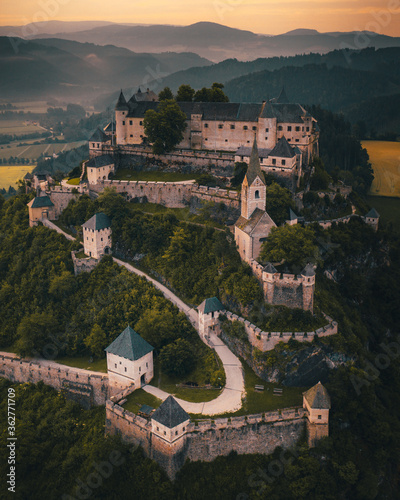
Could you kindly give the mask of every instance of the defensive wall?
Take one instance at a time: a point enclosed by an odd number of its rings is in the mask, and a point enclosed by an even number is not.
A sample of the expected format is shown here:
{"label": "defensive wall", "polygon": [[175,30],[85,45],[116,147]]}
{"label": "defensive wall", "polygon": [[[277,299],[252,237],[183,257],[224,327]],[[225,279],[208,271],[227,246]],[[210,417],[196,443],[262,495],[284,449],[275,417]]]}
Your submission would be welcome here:
{"label": "defensive wall", "polygon": [[67,397],[78,402],[84,407],[88,408],[94,405],[104,405],[108,397],[108,375],[95,374],[89,371],[70,367],[53,362],[24,359],[10,355],[0,355],[0,376],[8,379],[13,382],[24,383],[37,383],[41,381],[59,391],[64,391]]}
{"label": "defensive wall", "polygon": [[228,206],[234,208],[239,208],[240,204],[240,195],[237,191],[204,186],[200,186],[194,183],[192,184],[139,181],[108,180],[102,180],[98,184],[90,185],[90,191],[98,193],[102,192],[106,186],[115,188],[118,193],[123,193],[128,199],[135,199],[146,200],[151,203],[161,204],[169,208],[183,208],[188,206],[192,197],[216,203],[223,203]]}
{"label": "defensive wall", "polygon": [[157,461],[168,473],[172,479],[188,458],[192,461],[211,461],[220,456],[226,456],[232,451],[242,454],[251,454],[256,453],[271,454],[277,446],[287,449],[293,447],[301,436],[306,426],[306,411],[302,408],[291,408],[261,414],[201,421],[197,423],[192,421],[186,428],[185,434],[174,442],[170,443],[155,435],[151,431],[151,421],[134,414],[111,401],[106,402],[106,434],[119,435],[126,443],[142,446],[145,455]]}
{"label": "defensive wall", "polygon": [[283,342],[287,343],[291,338],[303,342],[311,342],[315,336],[322,337],[333,335],[338,333],[338,323],[328,316],[325,316],[328,322],[328,324],[316,330],[308,332],[267,332],[263,331],[255,325],[241,317],[228,311],[223,312],[229,321],[239,321],[244,325],[248,338],[249,343],[261,351],[264,352],[274,349],[279,342]]}

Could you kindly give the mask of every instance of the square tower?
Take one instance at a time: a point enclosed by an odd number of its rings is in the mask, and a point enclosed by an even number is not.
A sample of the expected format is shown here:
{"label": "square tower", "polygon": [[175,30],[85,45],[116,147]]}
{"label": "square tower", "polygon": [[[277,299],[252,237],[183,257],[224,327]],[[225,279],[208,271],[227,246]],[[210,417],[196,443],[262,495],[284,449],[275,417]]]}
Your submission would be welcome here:
{"label": "square tower", "polygon": [[111,221],[107,215],[101,212],[96,214],[82,225],[83,230],[84,248],[84,253],[87,255],[96,259],[100,259],[103,255],[107,255],[111,254],[112,239],[111,238]]}

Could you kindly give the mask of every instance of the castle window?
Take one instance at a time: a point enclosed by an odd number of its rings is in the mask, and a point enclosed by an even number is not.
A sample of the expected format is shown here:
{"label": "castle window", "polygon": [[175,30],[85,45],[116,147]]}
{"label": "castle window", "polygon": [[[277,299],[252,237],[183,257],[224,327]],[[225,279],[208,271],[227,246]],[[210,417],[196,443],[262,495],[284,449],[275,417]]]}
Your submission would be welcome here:
{"label": "castle window", "polygon": [[265,132],[269,132],[269,128],[267,128],[266,127]]}
{"label": "castle window", "polygon": [[93,239],[92,237],[92,241],[93,243]]}
{"label": "castle window", "polygon": [[286,160],[284,159],[282,159],[282,165],[285,165],[286,164]]}
{"label": "castle window", "polygon": [[205,123],[204,126],[204,128],[208,128],[208,123]]}
{"label": "castle window", "polygon": [[148,368],[148,363],[146,361],[146,368]]}
{"label": "castle window", "polygon": [[205,138],[205,141],[208,141],[208,138]]}
{"label": "castle window", "polygon": [[101,238],[101,241],[103,241],[103,238]]}
{"label": "castle window", "polygon": [[306,131],[309,132],[310,128],[311,127],[306,127]]}
{"label": "castle window", "polygon": [[122,121],[122,125],[125,125],[125,121]]}
{"label": "castle window", "polygon": [[287,128],[287,131],[291,131],[292,129],[291,125],[290,127],[289,125]]}
{"label": "castle window", "polygon": [[246,126],[243,126],[243,130],[248,130],[248,126],[244,125]]}
{"label": "castle window", "polygon": [[231,124],[230,127],[231,130],[234,130],[235,129],[235,125],[233,124]]}
{"label": "castle window", "polygon": [[139,125],[142,126],[143,124],[142,120],[141,122],[140,120]]}
{"label": "castle window", "polygon": [[117,364],[115,364],[115,369],[117,369]]}
{"label": "castle window", "polygon": [[129,120],[129,125],[132,125],[133,123],[133,121],[131,120]]}
{"label": "castle window", "polygon": [[157,427],[157,431],[159,431],[159,427]]}
{"label": "castle window", "polygon": [[93,169],[91,169],[91,172],[93,172]]}
{"label": "castle window", "polygon": [[278,130],[281,131],[283,130],[283,127],[282,126],[278,126]]}
{"label": "castle window", "polygon": [[225,139],[225,142],[228,142],[228,139]]}
{"label": "castle window", "polygon": [[322,419],[322,415],[318,415],[318,419]]}
{"label": "castle window", "polygon": [[253,131],[257,130],[257,128],[258,127],[254,126],[252,128]]}
{"label": "castle window", "polygon": [[178,431],[175,431],[175,435],[177,436],[178,435]]}
{"label": "castle window", "polygon": [[299,142],[299,139],[295,139],[295,142]]}
{"label": "castle window", "polygon": [[92,143],[92,147],[95,147],[95,143]]}
{"label": "castle window", "polygon": [[183,433],[185,431],[185,427],[183,427],[182,431],[183,429]]}
{"label": "castle window", "polygon": [[276,165],[276,160],[274,157],[272,160],[272,164],[275,165]]}
{"label": "castle window", "polygon": [[300,127],[298,126],[295,127],[296,132],[299,132],[300,131]]}
{"label": "castle window", "polygon": [[218,127],[219,129],[223,129],[223,124],[219,124]]}
{"label": "castle window", "polygon": [[260,197],[259,190],[256,190],[255,193],[255,199],[259,199]]}
{"label": "castle window", "polygon": [[166,431],[164,431],[164,435],[166,435]]}
{"label": "castle window", "polygon": [[125,367],[125,372],[127,372],[127,367]]}
{"label": "castle window", "polygon": [[139,372],[141,372],[141,367],[139,367]]}
{"label": "castle window", "polygon": [[133,137],[133,134],[130,134],[130,137]]}

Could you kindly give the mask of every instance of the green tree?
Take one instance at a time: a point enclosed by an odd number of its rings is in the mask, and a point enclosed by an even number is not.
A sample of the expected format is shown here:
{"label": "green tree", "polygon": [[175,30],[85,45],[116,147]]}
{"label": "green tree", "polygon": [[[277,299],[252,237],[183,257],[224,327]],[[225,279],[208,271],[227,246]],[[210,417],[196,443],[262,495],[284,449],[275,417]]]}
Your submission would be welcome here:
{"label": "green tree", "polygon": [[324,164],[320,158],[315,158],[313,162],[313,166],[315,170],[310,180],[310,189],[315,191],[316,190],[324,190],[328,188],[330,181],[331,183],[331,178],[324,168]]}
{"label": "green tree", "polygon": [[150,110],[146,111],[144,119],[144,129],[147,136],[153,144],[153,149],[154,153],[159,154],[170,151],[183,140],[183,133],[186,128],[186,116],[175,101],[170,99],[160,102],[157,110]]}
{"label": "green tree", "polygon": [[91,353],[97,358],[100,358],[104,356],[104,349],[107,345],[107,339],[106,335],[100,326],[96,322],[92,328],[89,335],[85,338],[84,343],[86,347],[90,349]]}
{"label": "green tree", "polygon": [[221,83],[214,82],[211,88],[204,87],[196,92],[194,96],[194,102],[229,102],[229,97],[223,92],[224,85]]}
{"label": "green tree", "polygon": [[162,370],[168,374],[180,377],[185,375],[191,371],[195,367],[196,357],[192,350],[191,344],[185,339],[178,338],[175,342],[169,344],[161,349],[160,355],[159,357]]}
{"label": "green tree", "polygon": [[169,87],[165,87],[163,90],[162,89],[158,95],[159,101],[173,100],[174,98],[173,94],[170,88]]}
{"label": "green tree", "polygon": [[270,185],[266,187],[266,210],[271,217],[277,225],[284,223],[288,218],[289,213],[289,208],[294,209],[294,202],[292,198],[291,194],[289,190],[280,186],[278,183],[275,182]]}
{"label": "green tree", "polygon": [[305,266],[308,262],[317,260],[318,254],[318,249],[314,242],[314,231],[310,228],[297,225],[292,226],[288,225],[280,227],[272,228],[268,239],[263,243],[260,256],[263,261],[279,262],[283,261],[291,266]]}
{"label": "green tree", "polygon": [[176,100],[179,102],[192,102],[195,92],[195,91],[190,85],[182,84],[179,88],[176,95]]}

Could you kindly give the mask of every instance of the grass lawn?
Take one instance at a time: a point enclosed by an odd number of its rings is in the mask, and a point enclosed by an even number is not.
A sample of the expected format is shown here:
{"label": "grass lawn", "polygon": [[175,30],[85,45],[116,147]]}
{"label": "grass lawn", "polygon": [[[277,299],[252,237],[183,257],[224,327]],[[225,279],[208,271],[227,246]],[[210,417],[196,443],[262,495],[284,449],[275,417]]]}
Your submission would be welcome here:
{"label": "grass lawn", "polygon": [[78,178],[74,178],[68,179],[67,184],[76,186],[79,185],[80,180],[79,176]]}
{"label": "grass lawn", "polygon": [[123,408],[131,412],[136,414],[139,410],[142,405],[146,404],[155,409],[161,405],[162,401],[154,396],[146,392],[142,389],[137,389],[127,397],[127,402],[123,404]]}
{"label": "grass lawn", "polygon": [[196,180],[196,175],[192,174],[185,174],[177,172],[170,172],[148,171],[135,171],[131,169],[119,169],[113,178],[116,180],[143,181],[168,182],[178,182],[192,180]]}
{"label": "grass lawn", "polygon": [[68,234],[74,237],[78,236],[77,235],[76,231],[75,234],[71,229],[60,222],[61,221],[55,220],[50,221],[55,224],[57,226],[62,230]]}
{"label": "grass lawn", "polygon": [[150,384],[163,390],[183,400],[193,402],[203,402],[210,401],[220,396],[221,390],[217,389],[196,389],[177,387],[177,384],[183,383],[188,381],[197,382],[202,379],[202,370],[201,363],[198,363],[196,369],[188,375],[182,378],[169,376],[164,373],[160,373],[160,366],[158,358],[156,358],[154,364],[154,376]]}
{"label": "grass lawn", "polygon": [[392,222],[394,227],[400,230],[400,198],[383,196],[374,196],[370,195],[366,197],[367,202],[377,210],[380,215],[380,219],[385,222]]}
{"label": "grass lawn", "polygon": [[66,357],[60,358],[55,360],[55,362],[69,366],[88,370],[101,372],[103,373],[107,373],[107,363],[106,358],[97,360],[91,362],[89,356],[83,357]]}
{"label": "grass lawn", "polygon": [[11,185],[16,189],[18,180],[23,179],[26,173],[30,172],[34,169],[36,165],[0,165],[0,189],[8,189]]}
{"label": "grass lawn", "polygon": [[[302,393],[309,388],[287,387],[274,383],[267,382],[257,376],[242,358],[241,361],[244,369],[246,396],[243,402],[242,408],[236,412],[215,416],[191,415],[195,419],[216,418],[238,416],[257,414],[295,406],[302,406]],[[284,391],[281,396],[273,395],[273,388],[280,388]],[[264,385],[264,391],[258,392],[254,389],[255,385]]]}
{"label": "grass lawn", "polygon": [[362,146],[367,149],[374,172],[375,179],[372,184],[370,193],[372,195],[396,197],[400,197],[400,142],[378,141],[363,141]]}
{"label": "grass lawn", "polygon": [[81,251],[79,252],[76,254],[75,253],[76,258],[80,259],[84,259],[89,257],[83,252],[85,251]]}

